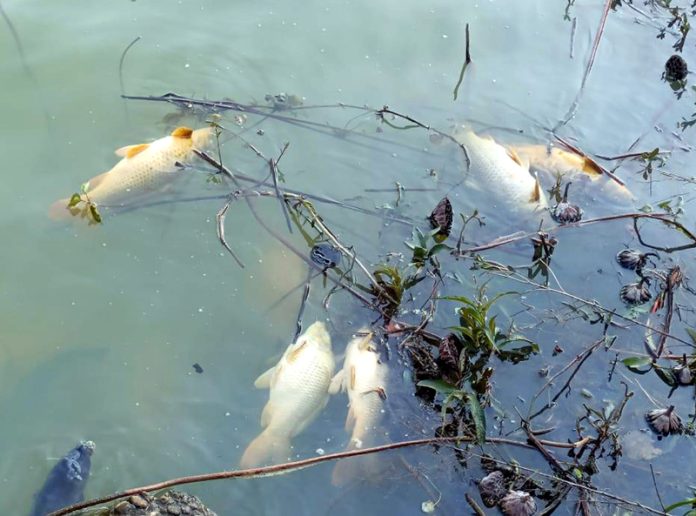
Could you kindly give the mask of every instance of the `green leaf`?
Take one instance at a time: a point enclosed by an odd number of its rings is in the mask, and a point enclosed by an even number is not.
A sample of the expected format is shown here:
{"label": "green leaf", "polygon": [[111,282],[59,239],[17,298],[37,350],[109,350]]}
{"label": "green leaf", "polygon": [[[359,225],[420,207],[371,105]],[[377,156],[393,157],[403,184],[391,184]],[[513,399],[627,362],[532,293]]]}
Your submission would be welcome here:
{"label": "green leaf", "polygon": [[67,206],[68,208],[72,208],[74,207],[82,201],[81,197],[79,193],[74,193],[71,197],[69,202]]}
{"label": "green leaf", "polygon": [[695,330],[691,328],[686,328],[686,331],[694,344],[696,344],[696,330]]}
{"label": "green leaf", "polygon": [[655,372],[660,379],[667,385],[671,387],[674,387],[678,385],[673,373],[669,370],[665,370],[659,367],[655,368]]}
{"label": "green leaf", "polygon": [[90,204],[89,207],[90,213],[93,219],[96,223],[100,223],[102,222],[102,218],[95,204]]}
{"label": "green leaf", "polygon": [[449,395],[459,390],[454,386],[447,382],[443,380],[428,380],[422,380],[417,383],[417,386],[422,387],[430,388],[441,394]]}
{"label": "green leaf", "polygon": [[468,396],[468,405],[474,421],[476,434],[476,444],[484,444],[486,437],[486,423],[485,414],[476,396],[472,394]]}
{"label": "green leaf", "polygon": [[628,369],[632,371],[640,374],[644,374],[650,370],[650,367],[646,370],[641,369],[652,364],[652,359],[649,357],[629,357],[622,360],[622,362]]}

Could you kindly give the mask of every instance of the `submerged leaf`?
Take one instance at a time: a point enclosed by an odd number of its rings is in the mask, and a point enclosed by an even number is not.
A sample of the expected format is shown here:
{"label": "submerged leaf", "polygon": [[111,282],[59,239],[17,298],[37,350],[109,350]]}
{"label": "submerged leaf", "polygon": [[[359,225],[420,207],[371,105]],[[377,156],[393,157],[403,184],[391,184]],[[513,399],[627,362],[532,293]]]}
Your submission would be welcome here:
{"label": "submerged leaf", "polygon": [[475,425],[476,437],[476,444],[484,444],[486,437],[486,423],[485,414],[481,406],[477,397],[471,394],[468,398],[468,404]]}
{"label": "submerged leaf", "polygon": [[422,387],[430,388],[441,394],[449,395],[459,390],[456,387],[443,380],[435,380],[425,379],[427,380],[422,380],[417,383],[417,386]]}
{"label": "submerged leaf", "polygon": [[74,193],[71,197],[67,206],[68,208],[72,208],[74,207],[82,201],[81,197],[79,193]]}

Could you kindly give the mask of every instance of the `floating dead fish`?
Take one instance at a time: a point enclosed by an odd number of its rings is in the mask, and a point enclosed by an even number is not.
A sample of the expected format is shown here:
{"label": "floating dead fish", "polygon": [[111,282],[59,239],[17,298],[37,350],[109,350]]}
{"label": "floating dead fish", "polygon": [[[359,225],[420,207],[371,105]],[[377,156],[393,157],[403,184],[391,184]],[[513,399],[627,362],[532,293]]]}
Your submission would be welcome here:
{"label": "floating dead fish", "polygon": [[[373,333],[364,327],[348,344],[343,367],[332,380],[329,391],[334,394],[340,390],[348,392],[349,408],[345,426],[347,431],[352,431],[347,450],[358,449],[374,444],[379,425],[384,413],[388,370],[386,365],[381,361],[375,344],[372,339]],[[334,485],[341,485],[361,472],[375,474],[376,457],[362,457],[338,461],[334,469],[332,479]]]}
{"label": "floating dead fish", "polygon": [[327,403],[329,395],[328,391],[335,366],[330,337],[323,322],[318,321],[313,324],[292,344],[285,351],[278,364],[259,376],[254,385],[258,388],[270,388],[270,397],[261,414],[261,426],[265,429],[247,447],[240,461],[241,468],[248,468],[260,465],[271,459],[276,462],[286,462],[290,456],[291,439],[300,433],[312,422]]}
{"label": "floating dead fish", "polygon": [[530,172],[528,163],[524,162],[515,152],[510,151],[489,137],[480,137],[468,128],[460,127],[454,131],[453,136],[457,142],[464,146],[470,163],[469,169],[472,177],[476,184],[483,189],[493,193],[513,210],[521,210],[529,212],[547,207],[547,201],[537,177],[533,176]]}
{"label": "floating dead fish", "polygon": [[31,516],[44,516],[54,511],[82,501],[84,497],[84,490],[91,470],[91,457],[96,445],[91,441],[82,441],[78,445],[65,455],[50,471],[44,484],[40,491],[36,494]]}
{"label": "floating dead fish", "polygon": [[[212,134],[211,127],[195,130],[180,126],[167,136],[148,144],[132,145],[118,149],[115,155],[123,157],[112,169],[91,179],[87,184],[86,190],[80,195],[82,201],[89,202],[101,207],[116,207],[128,204],[141,195],[157,191],[181,175],[184,165],[192,160],[195,155],[193,150],[202,150],[207,146]],[[49,211],[49,216],[55,220],[66,219],[80,211],[73,207],[69,208],[70,199],[62,199],[53,204]]]}

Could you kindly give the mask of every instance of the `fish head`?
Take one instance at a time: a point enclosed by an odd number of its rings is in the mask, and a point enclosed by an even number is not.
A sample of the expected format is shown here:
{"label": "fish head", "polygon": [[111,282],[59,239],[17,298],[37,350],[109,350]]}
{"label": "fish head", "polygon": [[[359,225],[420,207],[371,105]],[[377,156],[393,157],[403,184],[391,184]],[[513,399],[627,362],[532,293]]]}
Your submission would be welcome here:
{"label": "fish head", "polygon": [[321,321],[317,321],[310,325],[299,340],[305,340],[314,344],[321,348],[331,349],[331,339],[325,324]]}

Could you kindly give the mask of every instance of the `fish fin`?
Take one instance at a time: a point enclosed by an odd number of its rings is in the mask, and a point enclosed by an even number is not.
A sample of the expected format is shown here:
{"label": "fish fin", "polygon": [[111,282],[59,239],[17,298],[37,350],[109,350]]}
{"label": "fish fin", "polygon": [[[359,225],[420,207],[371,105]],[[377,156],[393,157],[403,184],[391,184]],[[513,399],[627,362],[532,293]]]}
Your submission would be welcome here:
{"label": "fish fin", "polygon": [[302,338],[297,341],[293,348],[289,353],[287,357],[288,364],[294,362],[299,356],[307,343],[307,338]]}
{"label": "fish fin", "polygon": [[274,366],[269,369],[263,373],[255,380],[254,385],[256,389],[270,388],[273,380],[273,376],[278,366]]}
{"label": "fish fin", "polygon": [[344,383],[345,373],[344,369],[340,369],[334,376],[331,381],[329,388],[329,393],[333,395],[337,394],[340,391],[345,391],[345,385]]}
{"label": "fish fin", "polygon": [[147,149],[151,145],[144,143],[142,144],[137,144],[125,146],[118,149],[115,151],[115,155],[126,158],[131,158]]}
{"label": "fish fin", "polygon": [[603,171],[601,167],[593,160],[586,156],[583,159],[583,164],[582,171],[586,173],[587,175],[592,176],[598,176],[603,175]]}
{"label": "fish fin", "polygon": [[171,133],[171,136],[176,138],[191,139],[193,133],[193,129],[186,127],[182,126],[177,128]]}
{"label": "fish fin", "polygon": [[533,189],[532,194],[530,198],[530,203],[537,203],[541,202],[541,185],[538,176],[539,175],[535,173],[535,185]]}
{"label": "fish fin", "polygon": [[257,467],[272,460],[277,463],[287,462],[290,452],[290,440],[287,436],[279,435],[273,433],[266,429],[253,440],[246,448],[240,460],[240,467],[243,469]]}
{"label": "fish fin", "polygon": [[349,408],[346,419],[345,424],[345,428],[346,432],[347,432],[351,431],[355,424],[356,420],[355,414],[352,407],[350,405]]}
{"label": "fish fin", "polygon": [[116,155],[129,159],[139,154],[149,148],[150,144],[146,143],[141,143],[143,144],[138,144],[126,146],[116,150]]}
{"label": "fish fin", "polygon": [[263,411],[262,411],[260,423],[262,428],[266,428],[269,424],[271,420],[273,415],[274,407],[271,401],[269,400],[264,407]]}
{"label": "fish fin", "polygon": [[[61,199],[55,202],[49,207],[48,214],[49,218],[54,221],[66,221],[77,214],[80,210],[78,208],[74,208],[71,210],[68,206],[70,199],[66,197],[65,199]],[[77,210],[77,212],[71,211],[73,210]]]}
{"label": "fish fin", "polygon": [[351,366],[350,369],[350,376],[348,380],[349,384],[349,389],[353,390],[355,389],[356,377],[356,370],[355,366]]}
{"label": "fish fin", "polygon": [[213,133],[212,127],[207,127],[193,131],[191,138],[192,138],[192,143],[195,148],[202,150],[206,148],[211,144],[211,140]]}
{"label": "fish fin", "polygon": [[103,173],[98,175],[90,179],[88,183],[89,185],[87,192],[88,193],[92,191],[104,181],[108,176],[109,172],[105,172]]}
{"label": "fish fin", "polygon": [[512,148],[508,147],[506,150],[509,157],[515,162],[519,165],[522,166],[522,161],[520,157],[516,151]]}
{"label": "fish fin", "polygon": [[[332,472],[332,479],[331,481],[334,486],[341,486],[345,485],[351,481],[366,481],[376,482],[380,480],[389,470],[396,469],[395,457],[393,455],[373,454],[368,455],[339,459]],[[346,448],[346,451],[351,451],[364,446],[371,446],[375,443],[358,443],[352,439]]]}

